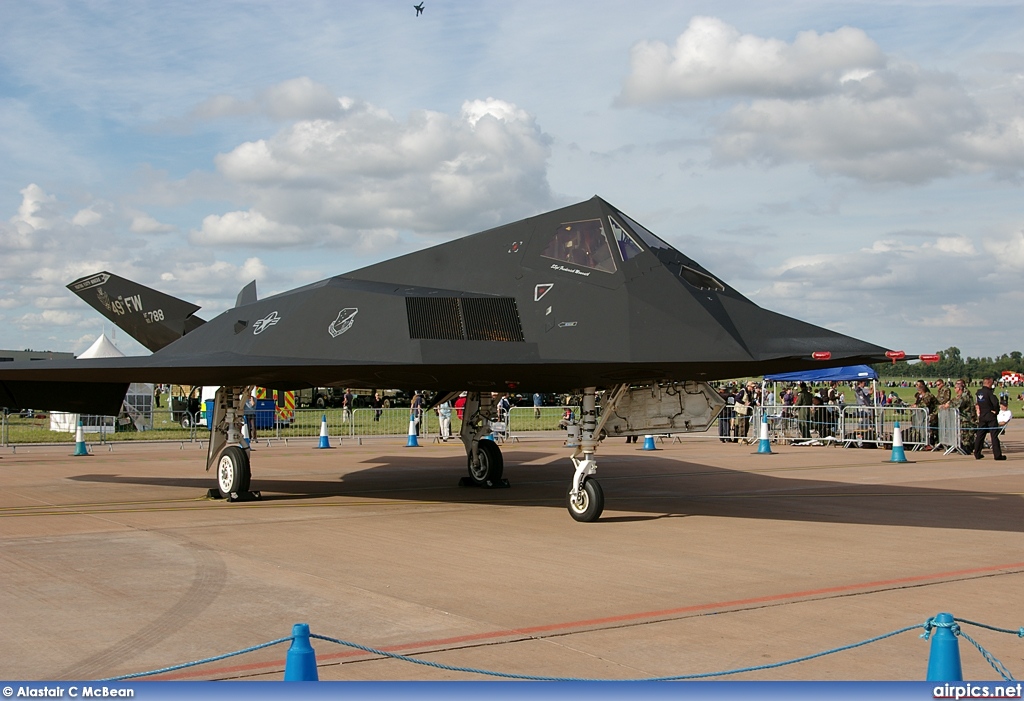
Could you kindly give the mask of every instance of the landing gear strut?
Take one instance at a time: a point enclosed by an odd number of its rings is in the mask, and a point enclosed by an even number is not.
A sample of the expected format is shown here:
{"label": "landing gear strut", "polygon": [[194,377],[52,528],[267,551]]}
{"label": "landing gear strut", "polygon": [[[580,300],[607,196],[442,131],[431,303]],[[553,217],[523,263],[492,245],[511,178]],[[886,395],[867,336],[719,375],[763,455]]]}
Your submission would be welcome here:
{"label": "landing gear strut", "polygon": [[218,388],[214,401],[211,438],[207,459],[207,472],[214,468],[217,487],[208,491],[208,496],[212,498],[224,498],[230,501],[243,501],[260,499],[261,493],[250,491],[251,472],[249,447],[242,439],[241,425],[244,420],[243,401],[252,389],[248,387],[225,387]]}
{"label": "landing gear strut", "polygon": [[[600,519],[604,506],[604,495],[601,486],[593,476],[597,470],[597,464],[594,456],[600,440],[600,431],[609,414],[607,406],[599,427],[596,406],[596,387],[586,387],[583,393],[581,412],[581,430],[579,443],[571,457],[575,470],[571,487],[567,495],[567,506],[570,514],[574,520],[582,522],[592,522]],[[610,394],[612,405],[620,394],[622,386],[617,386]]]}

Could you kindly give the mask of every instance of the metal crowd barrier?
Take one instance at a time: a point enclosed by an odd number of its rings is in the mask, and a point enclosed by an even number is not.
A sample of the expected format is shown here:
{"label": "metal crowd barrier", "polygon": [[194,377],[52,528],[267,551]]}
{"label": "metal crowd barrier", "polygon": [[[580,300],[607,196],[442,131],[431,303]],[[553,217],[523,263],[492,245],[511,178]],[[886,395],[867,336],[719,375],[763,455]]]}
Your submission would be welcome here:
{"label": "metal crowd barrier", "polygon": [[[268,437],[270,430],[275,438],[314,438],[320,435],[322,419],[326,418],[329,436],[344,437],[394,437],[407,435],[412,412],[411,408],[362,408],[346,411],[340,408],[325,409],[300,409],[294,411],[293,419],[287,423],[275,422],[274,428],[257,432],[257,439]],[[440,434],[439,416],[432,410],[420,412],[418,418],[418,433],[422,438]],[[457,435],[461,423],[452,409],[452,435]]]}
{"label": "metal crowd barrier", "polygon": [[[839,442],[843,434],[843,407],[835,405],[815,405],[807,407],[771,406],[767,407],[754,407],[746,434],[739,437],[755,441],[759,436],[760,426],[763,416],[767,415],[769,431],[769,439],[779,443],[795,443],[808,442],[821,444]],[[732,421],[734,426],[741,420],[734,417]],[[741,422],[739,427],[741,431],[744,427]]]}
{"label": "metal crowd barrier", "polygon": [[928,410],[920,407],[879,407],[847,406],[843,412],[843,434],[842,438],[844,445],[891,445],[896,421],[900,423],[903,443],[906,448],[917,451],[932,443],[929,439]]}
{"label": "metal crowd barrier", "polygon": [[962,432],[961,417],[959,411],[953,408],[939,409],[938,416],[938,444],[945,448],[945,454],[956,452],[963,454],[967,452],[962,444]]}
{"label": "metal crowd barrier", "polygon": [[512,407],[508,413],[506,428],[506,437],[511,440],[515,440],[522,434],[528,432],[565,430],[560,425],[567,409],[572,412],[573,420],[579,420],[580,414],[580,406],[544,406],[542,407]]}
{"label": "metal crowd barrier", "polygon": [[[934,434],[930,436],[927,410],[919,407],[884,407],[817,405],[808,407],[754,407],[747,434],[738,438],[753,439],[757,437],[762,416],[767,412],[770,440],[781,443],[799,443],[804,442],[841,444],[845,447],[868,445],[891,446],[895,422],[900,423],[904,446],[911,450],[921,449],[928,445],[959,445],[959,416],[945,418],[947,424],[955,421],[955,429],[947,425],[944,434],[941,416],[937,442]],[[955,431],[957,437],[955,443],[952,435]],[[732,418],[734,428],[737,419]]]}

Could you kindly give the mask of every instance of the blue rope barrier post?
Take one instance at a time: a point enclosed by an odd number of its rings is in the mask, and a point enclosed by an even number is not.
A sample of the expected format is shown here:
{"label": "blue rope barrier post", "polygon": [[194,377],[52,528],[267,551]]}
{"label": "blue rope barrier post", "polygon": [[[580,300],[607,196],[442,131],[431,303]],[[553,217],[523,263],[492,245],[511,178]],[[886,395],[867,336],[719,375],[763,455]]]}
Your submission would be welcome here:
{"label": "blue rope barrier post", "polygon": [[963,681],[963,676],[957,636],[953,629],[955,625],[954,618],[950,613],[938,613],[930,623],[933,627],[926,681]]}
{"label": "blue rope barrier post", "polygon": [[309,625],[305,623],[298,623],[293,625],[292,642],[287,654],[284,675],[284,681],[318,681],[318,675],[315,652],[310,643]]}

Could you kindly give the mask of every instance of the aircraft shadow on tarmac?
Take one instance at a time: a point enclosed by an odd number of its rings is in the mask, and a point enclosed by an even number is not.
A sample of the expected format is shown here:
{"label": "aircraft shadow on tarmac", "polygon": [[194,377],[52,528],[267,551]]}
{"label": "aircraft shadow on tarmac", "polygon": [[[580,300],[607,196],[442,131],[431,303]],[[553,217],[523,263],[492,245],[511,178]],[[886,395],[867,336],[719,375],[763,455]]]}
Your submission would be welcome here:
{"label": "aircraft shadow on tarmac", "polygon": [[[802,470],[789,470],[784,456],[771,457],[747,472],[650,455],[603,454],[598,476],[605,490],[607,512],[628,512],[620,516],[606,514],[598,524],[696,516],[1022,532],[1024,521],[1020,518],[1021,496],[1016,493],[983,492],[887,484],[862,484],[797,477]],[[505,477],[511,481],[510,489],[485,489],[456,486],[465,473],[464,460],[455,456],[383,455],[366,461],[371,465],[334,478],[326,473],[322,479],[252,478],[252,489],[261,491],[265,502],[350,497],[411,501],[426,501],[564,508],[571,467],[564,457],[545,452],[518,450],[505,453]],[[150,477],[112,474],[86,474],[70,477],[76,481],[208,489],[213,479],[204,473],[195,477]],[[955,479],[969,475],[976,462],[965,458],[944,464],[952,468],[935,479]],[[863,464],[883,463],[887,456],[881,451],[871,451]],[[847,466],[829,472],[835,476],[858,467]]]}

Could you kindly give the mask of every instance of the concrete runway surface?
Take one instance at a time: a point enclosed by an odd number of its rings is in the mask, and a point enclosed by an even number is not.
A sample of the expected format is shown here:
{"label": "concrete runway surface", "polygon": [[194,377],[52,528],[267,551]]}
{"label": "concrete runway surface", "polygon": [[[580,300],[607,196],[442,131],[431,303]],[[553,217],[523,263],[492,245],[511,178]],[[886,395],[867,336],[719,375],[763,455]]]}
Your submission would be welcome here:
{"label": "concrete runway surface", "polygon": [[[5,448],[0,454],[0,653],[3,677],[30,680],[95,679],[149,670],[221,654],[289,635],[295,622],[308,622],[313,632],[444,664],[530,675],[627,679],[698,673],[769,664],[857,642],[923,621],[940,612],[1005,628],[1024,626],[1024,422],[1014,422],[1004,438],[1005,462],[932,452],[908,453],[909,464],[888,465],[889,451],[776,445],[771,456],[705,435],[660,443],[655,453],[609,439],[597,454],[607,510],[597,524],[575,523],[564,508],[572,467],[560,440],[537,438],[502,446],[510,489],[458,488],[467,461],[460,442],[404,448],[404,438],[317,450],[314,442],[259,443],[253,454],[253,487],[263,493],[262,502],[228,503],[203,498],[214,479],[204,471],[205,451],[186,443],[93,446],[94,456],[73,458],[69,446]],[[924,680],[929,646],[915,631],[813,661],[728,677],[737,680]],[[475,674],[438,670],[314,640],[322,680],[488,679]],[[160,677],[164,679],[281,679],[287,644]],[[967,626],[965,630],[1017,675],[1024,674],[1024,640]],[[999,678],[974,648],[960,641],[966,679]]]}

